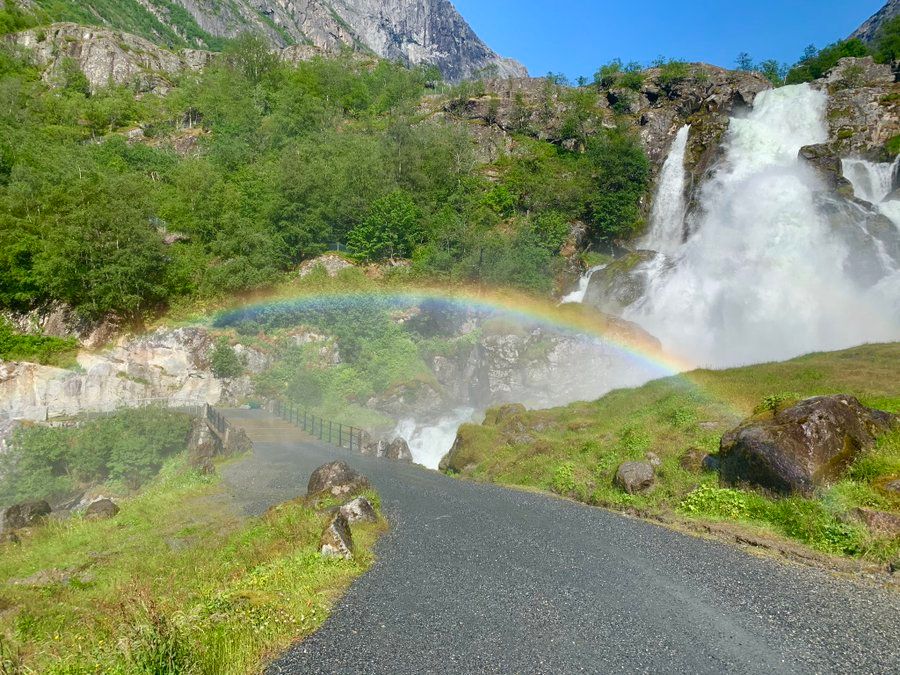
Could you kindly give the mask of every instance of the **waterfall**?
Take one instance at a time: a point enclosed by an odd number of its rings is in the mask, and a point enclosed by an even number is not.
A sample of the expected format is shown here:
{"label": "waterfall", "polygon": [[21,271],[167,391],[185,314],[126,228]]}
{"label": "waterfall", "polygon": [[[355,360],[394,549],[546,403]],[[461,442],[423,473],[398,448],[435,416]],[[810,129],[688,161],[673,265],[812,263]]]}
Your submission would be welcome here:
{"label": "waterfall", "polygon": [[639,243],[640,248],[656,251],[668,255],[675,253],[683,242],[684,236],[684,220],[686,211],[685,188],[686,171],[684,163],[690,129],[690,125],[686,125],[679,130],[674,140],[668,156],[661,170],[657,192],[655,196],[648,233]]}
{"label": "waterfall", "polygon": [[900,339],[900,281],[884,277],[874,283],[861,281],[852,274],[854,258],[861,254],[842,229],[851,230],[872,249],[871,237],[856,223],[835,223],[836,216],[823,206],[824,185],[797,157],[802,146],[826,142],[828,135],[825,120],[826,95],[804,84],[762,92],[748,116],[733,118],[724,141],[724,160],[714,176],[700,189],[701,214],[691,237],[674,251],[674,265],[658,267],[643,299],[626,309],[623,317],[637,322],[661,340],[668,350],[699,365],[722,366],[788,358],[811,351],[837,349],[871,341]]}
{"label": "waterfall", "polygon": [[900,164],[900,156],[898,159],[891,163],[878,163],[857,159],[846,159],[842,160],[843,173],[853,186],[855,196],[872,204],[900,229],[900,200],[888,200],[893,191],[895,174]]}
{"label": "waterfall", "polygon": [[431,424],[421,423],[411,418],[401,420],[395,430],[394,435],[403,438],[409,446],[414,462],[432,469],[437,469],[441,460],[449,451],[453,445],[459,428],[462,424],[473,421],[474,409],[470,408],[460,408]]}
{"label": "waterfall", "polygon": [[562,297],[561,304],[578,304],[583,302],[592,276],[596,272],[604,269],[607,265],[599,265],[589,269],[580,279],[577,287],[570,293]]}

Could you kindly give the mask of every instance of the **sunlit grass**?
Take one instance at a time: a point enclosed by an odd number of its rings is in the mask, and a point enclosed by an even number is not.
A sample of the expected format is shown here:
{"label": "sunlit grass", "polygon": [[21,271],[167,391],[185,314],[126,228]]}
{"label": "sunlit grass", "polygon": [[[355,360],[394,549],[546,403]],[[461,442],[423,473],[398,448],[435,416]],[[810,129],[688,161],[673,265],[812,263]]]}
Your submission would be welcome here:
{"label": "sunlit grass", "polygon": [[[462,427],[463,449],[455,463],[467,477],[554,491],[587,503],[618,508],[634,507],[652,513],[665,513],[687,519],[735,522],[798,541],[822,551],[884,561],[900,556],[900,540],[871,535],[851,517],[854,508],[865,507],[900,513],[900,499],[882,486],[900,477],[900,430],[882,437],[873,451],[858,459],[841,482],[819,491],[812,500],[799,497],[777,499],[759,492],[719,488],[717,473],[685,468],[681,460],[688,451],[716,453],[721,435],[749,415],[766,397],[777,399],[786,392],[804,397],[838,393],[855,394],[865,405],[893,412],[900,412],[900,344],[866,346],[835,353],[809,355],[785,363],[760,365],[723,371],[697,371],[684,378],[668,378],[634,389],[615,391],[596,401],[517,415],[496,425]],[[643,460],[649,451],[661,458],[656,489],[646,495],[627,495],[613,484],[614,473],[623,461]]]}
{"label": "sunlit grass", "polygon": [[37,529],[18,545],[4,545],[0,557],[0,628],[7,660],[35,672],[58,673],[89,672],[118,673],[166,672],[241,673],[258,672],[266,659],[318,628],[335,598],[373,562],[369,548],[384,525],[354,526],[357,555],[350,561],[327,559],[318,554],[317,545],[325,517],[296,501],[278,506],[261,518],[246,518],[235,512],[216,480],[187,471],[181,459],[168,463],[160,477],[138,496],[122,503],[121,513],[112,520],[91,523],[78,518]]}

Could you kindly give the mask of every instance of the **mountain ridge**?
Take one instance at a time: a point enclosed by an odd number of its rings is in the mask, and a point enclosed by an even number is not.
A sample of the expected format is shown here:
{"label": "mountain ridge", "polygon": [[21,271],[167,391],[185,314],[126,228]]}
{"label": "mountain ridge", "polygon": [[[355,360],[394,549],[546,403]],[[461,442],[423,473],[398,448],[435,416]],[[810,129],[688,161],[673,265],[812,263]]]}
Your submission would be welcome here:
{"label": "mountain ridge", "polygon": [[449,0],[250,0],[120,0],[113,5],[101,0],[51,0],[18,0],[19,4],[29,9],[40,8],[53,20],[88,24],[135,34],[167,47],[187,47],[216,50],[224,40],[249,31],[263,35],[274,49],[305,44],[330,53],[348,49],[365,52],[413,66],[435,65],[447,80],[456,81],[480,76],[519,77],[528,75],[526,68],[516,61],[499,56],[474,31]]}
{"label": "mountain ridge", "polygon": [[850,36],[851,39],[859,39],[866,43],[870,43],[874,42],[880,29],[884,24],[900,14],[900,0],[889,0],[884,7],[866,21],[855,31]]}

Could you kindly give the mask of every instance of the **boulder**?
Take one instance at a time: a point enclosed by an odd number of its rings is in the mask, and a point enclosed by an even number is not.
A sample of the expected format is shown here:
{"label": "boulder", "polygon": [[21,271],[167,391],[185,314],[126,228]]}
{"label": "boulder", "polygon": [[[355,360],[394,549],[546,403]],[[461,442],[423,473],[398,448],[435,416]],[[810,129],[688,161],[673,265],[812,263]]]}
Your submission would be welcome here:
{"label": "boulder", "polygon": [[900,494],[900,480],[895,480],[885,484],[884,489],[889,492]]}
{"label": "boulder", "polygon": [[647,250],[638,250],[627,254],[593,273],[590,278],[584,297],[584,303],[603,312],[614,315],[620,315],[622,311],[644,297],[649,279],[647,272],[648,267],[661,260],[659,253]]}
{"label": "boulder", "polygon": [[852,184],[843,174],[841,158],[830,144],[818,144],[801,147],[798,158],[814,171],[828,188],[846,197],[852,197],[854,193]]}
{"label": "boulder", "polygon": [[51,512],[51,508],[47,501],[41,501],[27,502],[14,505],[7,508],[0,513],[0,531],[11,531],[41,525],[45,523]]}
{"label": "boulder", "polygon": [[827,484],[841,475],[843,471],[860,453],[873,446],[877,435],[891,429],[898,422],[895,415],[863,407],[856,398],[844,394],[807,399],[787,408],[754,416],[723,436],[720,446],[720,477],[724,484],[750,483],[782,494],[811,494],[816,487]]}
{"label": "boulder", "polygon": [[657,454],[652,452],[648,452],[645,456],[648,463],[655,468],[659,468],[662,464],[662,460]]}
{"label": "boulder", "polygon": [[409,446],[405,439],[401,438],[397,438],[388,444],[385,450],[385,457],[392,460],[406,462],[412,462],[413,458]]}
{"label": "boulder", "polygon": [[311,476],[308,485],[308,495],[312,496],[316,495],[325,494],[336,496],[343,496],[362,491],[371,487],[368,479],[357,472],[344,462],[336,461],[324,465],[315,470]]}
{"label": "boulder", "polygon": [[648,462],[626,462],[619,466],[614,480],[615,484],[629,494],[637,494],[645,491],[651,488],[655,482],[655,471],[653,466]]}
{"label": "boulder", "polygon": [[519,415],[526,413],[528,409],[522,404],[516,403],[502,405],[497,407],[491,408],[485,413],[484,425],[498,425]]}
{"label": "boulder", "polygon": [[367,498],[363,497],[358,497],[339,507],[339,513],[344,516],[348,523],[352,525],[358,522],[377,522],[378,518],[376,511]]}
{"label": "boulder", "polygon": [[118,506],[110,499],[100,499],[90,504],[84,512],[84,518],[87,520],[103,520],[111,518],[118,514],[120,510]]}
{"label": "boulder", "polygon": [[352,558],[353,546],[352,535],[347,518],[340,511],[333,514],[321,536],[320,543],[320,551],[322,555],[330,557],[341,557],[347,559]]}

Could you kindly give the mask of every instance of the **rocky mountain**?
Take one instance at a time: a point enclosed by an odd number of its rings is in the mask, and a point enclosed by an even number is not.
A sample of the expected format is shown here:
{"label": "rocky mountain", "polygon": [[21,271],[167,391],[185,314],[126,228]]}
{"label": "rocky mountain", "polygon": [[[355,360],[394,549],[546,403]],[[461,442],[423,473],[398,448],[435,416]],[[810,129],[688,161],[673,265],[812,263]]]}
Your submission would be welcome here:
{"label": "rocky mountain", "polygon": [[499,56],[479,38],[449,0],[248,0],[119,0],[119,12],[110,10],[107,3],[86,0],[74,8],[55,10],[67,2],[57,3],[50,11],[52,19],[73,20],[137,34],[158,44],[177,46],[172,39],[190,47],[214,49],[221,38],[231,38],[245,32],[263,34],[276,49],[297,45],[307,46],[330,53],[348,49],[364,52],[412,65],[435,65],[447,79],[455,81],[486,73],[504,77],[516,77],[528,74],[521,64]]}
{"label": "rocky mountain", "polygon": [[855,31],[850,37],[860,39],[866,42],[872,42],[876,37],[879,30],[882,25],[900,14],[900,0],[889,0],[882,9],[870,18]]}

